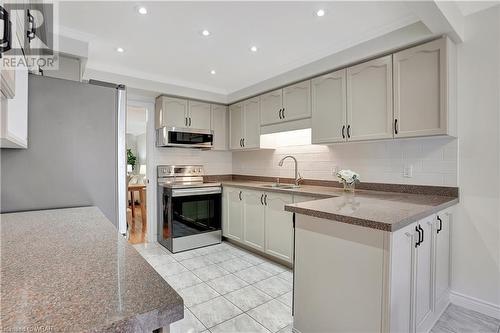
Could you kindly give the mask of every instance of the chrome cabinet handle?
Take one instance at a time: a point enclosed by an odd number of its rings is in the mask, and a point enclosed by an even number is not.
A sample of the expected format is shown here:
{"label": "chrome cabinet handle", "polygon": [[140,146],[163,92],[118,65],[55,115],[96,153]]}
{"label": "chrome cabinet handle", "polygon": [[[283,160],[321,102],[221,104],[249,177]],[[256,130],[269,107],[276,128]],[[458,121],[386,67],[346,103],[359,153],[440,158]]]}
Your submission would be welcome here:
{"label": "chrome cabinet handle", "polygon": [[242,199],[242,191],[239,191],[239,198],[241,202]]}
{"label": "chrome cabinet handle", "polygon": [[286,108],[283,108],[282,112],[283,118],[284,120],[286,118],[285,111]]}
{"label": "chrome cabinet handle", "polygon": [[185,126],[188,126],[188,119],[189,118],[185,117]]}
{"label": "chrome cabinet handle", "polygon": [[394,129],[396,136],[398,133],[398,119],[395,119],[394,122]]}
{"label": "chrome cabinet handle", "polygon": [[267,207],[267,194],[265,194],[264,197],[264,203]]}
{"label": "chrome cabinet handle", "polygon": [[282,117],[281,113],[282,109],[280,108],[278,112],[279,118],[282,119]]}
{"label": "chrome cabinet handle", "polygon": [[342,128],[342,138],[345,139],[345,125],[343,125]]}
{"label": "chrome cabinet handle", "polygon": [[351,127],[349,124],[347,127],[347,137],[350,138],[351,136],[351,130],[350,132]]}
{"label": "chrome cabinet handle", "polygon": [[191,126],[191,117],[189,117],[189,126]]}
{"label": "chrome cabinet handle", "polygon": [[264,205],[263,200],[263,198],[264,194],[261,194],[261,198],[260,199],[261,205]]}
{"label": "chrome cabinet handle", "polygon": [[416,243],[415,244],[415,248],[416,248],[420,245],[421,241],[420,231],[418,227],[419,226],[415,226],[415,229],[418,234],[418,239]]}

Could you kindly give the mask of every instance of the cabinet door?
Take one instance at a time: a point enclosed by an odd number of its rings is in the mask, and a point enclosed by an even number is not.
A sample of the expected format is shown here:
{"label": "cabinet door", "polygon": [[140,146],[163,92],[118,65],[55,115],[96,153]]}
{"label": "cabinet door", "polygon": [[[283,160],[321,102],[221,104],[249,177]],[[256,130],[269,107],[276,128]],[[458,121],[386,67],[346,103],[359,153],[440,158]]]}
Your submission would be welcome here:
{"label": "cabinet door", "polygon": [[214,137],[213,150],[227,150],[227,107],[223,105],[219,105],[213,104],[211,107],[211,129],[214,133]]}
{"label": "cabinet door", "polygon": [[312,80],[312,143],[316,144],[325,143],[342,142],[346,140],[346,116],[347,110],[346,97],[346,70],[342,69],[333,73],[327,74]]}
{"label": "cabinet door", "polygon": [[162,127],[164,123],[163,120],[163,102],[162,97],[157,97],[155,101],[155,128],[157,129]]}
{"label": "cabinet door", "polygon": [[391,275],[390,279],[391,283],[390,288],[390,332],[414,332],[414,307],[413,303],[415,290],[414,286],[415,258],[415,244],[418,237],[415,230],[416,223],[414,223],[390,234]]}
{"label": "cabinet door", "polygon": [[308,118],[311,117],[311,82],[312,81],[308,80],[283,88],[283,107],[282,116],[284,121],[288,121]]}
{"label": "cabinet door", "polygon": [[293,202],[291,195],[270,193],[265,193],[265,242],[266,240],[265,252],[269,254],[292,263],[293,247],[293,214],[284,210],[284,206]]}
{"label": "cabinet door", "polygon": [[1,93],[3,94],[5,98],[14,98],[15,94],[15,85],[16,73],[15,69],[9,70],[2,69],[0,72],[0,76],[1,80],[0,89]]}
{"label": "cabinet door", "polygon": [[162,126],[186,128],[188,126],[188,122],[187,118],[188,114],[188,101],[183,99],[168,97],[162,97]]}
{"label": "cabinet door", "polygon": [[223,201],[226,205],[225,209],[226,219],[223,224],[226,228],[226,230],[223,230],[223,234],[227,237],[239,241],[243,241],[243,194],[241,190],[236,188],[229,188],[225,187],[224,191],[226,194],[226,201]]}
{"label": "cabinet door", "polygon": [[409,137],[447,134],[447,105],[446,88],[447,84],[446,47],[446,39],[441,39],[406,50],[394,54],[394,117],[397,122],[397,134],[395,130],[395,137]]}
{"label": "cabinet door", "polygon": [[450,247],[450,220],[452,215],[450,211],[440,212],[436,217],[435,226],[433,231],[435,239],[435,293],[435,304],[440,303],[447,295],[449,287],[449,269]]}
{"label": "cabinet door", "polygon": [[261,112],[261,125],[266,125],[278,123],[282,121],[281,117],[280,112],[282,108],[282,88],[262,95],[260,96]]}
{"label": "cabinet door", "polygon": [[263,193],[255,191],[244,190],[243,195],[243,205],[244,243],[247,245],[262,251],[264,251],[265,229],[265,211],[263,201]]}
{"label": "cabinet door", "polygon": [[258,97],[243,102],[244,106],[244,119],[243,123],[244,129],[243,144],[243,148],[260,148],[260,101]]}
{"label": "cabinet door", "polygon": [[243,127],[243,107],[242,103],[238,103],[230,106],[229,108],[230,126],[230,149],[235,150],[242,149],[243,130],[242,125]]}
{"label": "cabinet door", "polygon": [[210,124],[211,116],[211,107],[209,103],[206,103],[194,101],[189,101],[188,106],[189,104],[188,125],[189,127],[195,129],[210,129],[211,123]]}
{"label": "cabinet door", "polygon": [[431,216],[418,222],[418,225],[423,229],[421,242],[416,251],[416,295],[415,299],[416,303],[416,323],[417,331],[420,332],[419,325],[422,324],[433,309],[432,294],[431,285],[432,287],[432,262],[431,258],[432,240],[432,227],[434,216]]}
{"label": "cabinet door", "polygon": [[372,60],[347,69],[347,111],[348,141],[381,139],[393,137],[392,80],[392,56],[390,55],[385,57]]}
{"label": "cabinet door", "polygon": [[0,112],[0,148],[27,148],[28,144],[28,69],[19,67],[16,71],[15,89],[16,91],[14,98],[5,100],[6,105]]}

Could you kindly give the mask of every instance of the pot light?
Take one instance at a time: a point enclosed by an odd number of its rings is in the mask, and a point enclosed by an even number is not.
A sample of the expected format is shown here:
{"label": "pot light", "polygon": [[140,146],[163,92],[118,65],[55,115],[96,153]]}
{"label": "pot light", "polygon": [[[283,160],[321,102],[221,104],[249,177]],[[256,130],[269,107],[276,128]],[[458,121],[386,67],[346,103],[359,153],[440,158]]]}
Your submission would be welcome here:
{"label": "pot light", "polygon": [[325,15],[325,11],[323,9],[319,9],[316,13],[316,16],[321,17]]}
{"label": "pot light", "polygon": [[251,46],[250,50],[253,52],[257,52],[258,48],[255,46]]}
{"label": "pot light", "polygon": [[203,36],[209,36],[210,34],[211,33],[207,30],[203,30],[202,33]]}
{"label": "pot light", "polygon": [[124,52],[124,49],[122,47],[118,47],[116,50],[117,52],[122,53]]}
{"label": "pot light", "polygon": [[210,74],[215,75],[216,73],[216,71],[215,70],[211,70],[210,73]]}
{"label": "pot light", "polygon": [[146,8],[144,7],[139,7],[138,10],[139,13],[143,15],[146,15],[148,12]]}

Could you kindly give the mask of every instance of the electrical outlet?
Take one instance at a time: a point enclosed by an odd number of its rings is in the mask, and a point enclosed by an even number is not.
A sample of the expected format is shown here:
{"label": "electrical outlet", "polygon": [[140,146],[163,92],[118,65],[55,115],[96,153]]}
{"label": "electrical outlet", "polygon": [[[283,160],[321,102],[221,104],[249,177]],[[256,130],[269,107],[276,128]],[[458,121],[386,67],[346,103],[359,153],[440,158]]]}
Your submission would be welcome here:
{"label": "electrical outlet", "polygon": [[403,176],[407,178],[412,178],[413,176],[413,166],[411,165],[406,165],[404,168],[403,172]]}

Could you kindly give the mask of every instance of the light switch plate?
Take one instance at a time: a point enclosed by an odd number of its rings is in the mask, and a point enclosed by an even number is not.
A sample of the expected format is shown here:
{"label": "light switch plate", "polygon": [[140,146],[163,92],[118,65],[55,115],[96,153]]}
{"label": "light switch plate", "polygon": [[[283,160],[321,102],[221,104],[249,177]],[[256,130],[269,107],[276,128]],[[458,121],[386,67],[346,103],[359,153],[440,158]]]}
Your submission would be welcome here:
{"label": "light switch plate", "polygon": [[406,165],[404,168],[403,172],[403,176],[407,178],[412,178],[413,176],[413,166],[411,165]]}

